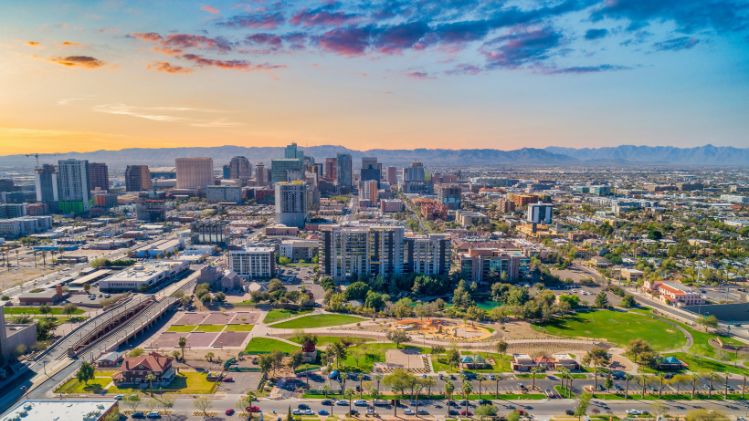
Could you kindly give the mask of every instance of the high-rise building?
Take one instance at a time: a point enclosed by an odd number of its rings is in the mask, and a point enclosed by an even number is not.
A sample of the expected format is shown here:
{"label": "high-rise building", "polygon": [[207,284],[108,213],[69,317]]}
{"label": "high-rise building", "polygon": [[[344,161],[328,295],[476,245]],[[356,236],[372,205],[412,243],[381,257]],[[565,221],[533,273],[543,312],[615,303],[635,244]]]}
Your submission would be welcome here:
{"label": "high-rise building", "polygon": [[88,165],[88,160],[81,160],[69,159],[69,160],[58,160],[58,178],[59,208],[64,213],[82,213],[87,212],[90,208],[89,200],[91,196],[90,192],[91,190],[89,182]]}
{"label": "high-rise building", "polygon": [[285,150],[284,158],[289,159],[304,159],[304,152],[297,149],[297,145],[296,143],[292,143],[286,147]]}
{"label": "high-rise building", "polygon": [[12,179],[0,179],[0,192],[12,192],[14,189],[14,183]]}
{"label": "high-rise building", "polygon": [[421,162],[415,161],[410,166],[403,169],[402,189],[404,193],[424,193],[428,192],[428,187],[426,182],[426,178],[424,166]]}
{"label": "high-rise building", "polygon": [[213,162],[212,158],[199,157],[197,158],[179,158],[175,159],[177,171],[177,189],[190,189],[205,188],[206,186],[213,185]]}
{"label": "high-rise building", "polygon": [[125,173],[126,191],[131,192],[136,192],[149,190],[152,188],[150,171],[147,165],[127,165]]}
{"label": "high-rise building", "polygon": [[336,180],[337,176],[336,158],[326,158],[325,167],[325,178],[328,180]]}
{"label": "high-rise building", "polygon": [[387,182],[392,186],[393,186],[397,185],[398,181],[397,174],[397,167],[391,166],[387,168]]}
{"label": "high-rise building", "polygon": [[206,186],[206,200],[211,203],[224,202],[229,202],[237,204],[242,203],[242,188],[238,186]]}
{"label": "high-rise building", "polygon": [[338,186],[347,186],[349,187],[353,185],[353,177],[352,158],[351,154],[346,154],[338,153],[336,160],[336,180]]}
{"label": "high-rise building", "polygon": [[229,165],[224,165],[222,168],[222,175],[223,179],[227,180],[231,179],[231,169]]}
{"label": "high-rise building", "polygon": [[548,204],[534,203],[536,204],[529,204],[526,216],[526,219],[532,223],[537,224],[551,224],[552,220],[553,206],[554,205]]}
{"label": "high-rise building", "polygon": [[442,184],[436,186],[437,193],[439,202],[445,205],[448,210],[456,210],[461,209],[462,197],[462,191],[459,185]]}
{"label": "high-rise building", "polygon": [[256,185],[259,186],[263,186],[267,184],[266,170],[264,164],[260,161],[256,166]]}
{"label": "high-rise building", "polygon": [[90,181],[89,180],[90,187],[92,191],[98,188],[102,191],[109,191],[109,185],[108,168],[106,164],[102,163],[90,163],[88,168]]}
{"label": "high-rise building", "polygon": [[345,280],[355,274],[359,277],[365,275],[369,276],[399,274],[403,273],[404,241],[404,228],[400,226],[342,226],[337,225],[322,228],[322,244],[320,256],[321,269],[324,276],[329,276],[336,280]]}
{"label": "high-rise building", "polygon": [[360,173],[360,180],[364,181],[373,180],[377,181],[377,186],[379,189],[381,177],[381,171],[380,167],[377,162],[377,158],[362,158],[362,167]]}
{"label": "high-rise building", "polygon": [[362,180],[361,183],[363,187],[363,191],[359,195],[360,199],[365,199],[369,201],[371,206],[376,206],[378,201],[378,182],[374,180]]}
{"label": "high-rise building", "polygon": [[57,168],[53,165],[47,164],[42,164],[44,165],[35,169],[35,185],[37,201],[40,202],[46,203],[59,201],[58,180]]}
{"label": "high-rise building", "polygon": [[229,268],[240,276],[248,280],[256,278],[271,278],[275,273],[275,247],[257,247],[247,246],[239,250],[229,250]]}
{"label": "high-rise building", "polygon": [[308,214],[308,188],[303,182],[299,181],[289,183],[283,182],[275,183],[275,202],[276,222],[288,226],[292,226],[300,228],[304,227]]}
{"label": "high-rise building", "polygon": [[509,254],[500,249],[484,248],[475,248],[462,253],[458,253],[458,259],[460,263],[461,277],[467,281],[484,282],[494,282],[500,279],[504,273],[509,281],[515,281],[529,275],[530,267],[530,258],[518,253],[513,253]]}
{"label": "high-rise building", "polygon": [[[271,165],[271,183],[288,182],[290,175],[293,179],[303,173],[303,169],[302,160],[294,158],[286,158],[282,159],[273,159]],[[292,175],[288,173],[292,171]]]}
{"label": "high-rise building", "polygon": [[404,273],[422,273],[428,275],[438,275],[448,273],[450,268],[451,252],[451,240],[447,235],[437,234],[430,234],[403,238],[405,242]]}
{"label": "high-rise building", "polygon": [[252,165],[248,159],[243,156],[236,156],[231,159],[230,164],[230,179],[251,178],[252,174]]}

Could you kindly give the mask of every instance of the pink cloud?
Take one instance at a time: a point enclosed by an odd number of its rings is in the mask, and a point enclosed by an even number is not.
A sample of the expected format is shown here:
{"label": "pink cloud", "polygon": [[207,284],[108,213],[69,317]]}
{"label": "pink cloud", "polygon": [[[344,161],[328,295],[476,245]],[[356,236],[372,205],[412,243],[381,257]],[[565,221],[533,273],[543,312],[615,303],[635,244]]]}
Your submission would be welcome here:
{"label": "pink cloud", "polygon": [[202,6],[200,9],[200,10],[208,12],[212,14],[220,14],[220,11],[217,9],[213,7],[209,6]]}

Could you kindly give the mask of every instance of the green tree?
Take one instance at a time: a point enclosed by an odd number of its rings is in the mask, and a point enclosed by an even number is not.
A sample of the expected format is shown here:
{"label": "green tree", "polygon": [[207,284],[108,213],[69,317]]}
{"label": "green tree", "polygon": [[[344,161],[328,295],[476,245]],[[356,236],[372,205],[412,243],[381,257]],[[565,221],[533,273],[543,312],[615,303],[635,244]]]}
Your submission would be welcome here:
{"label": "green tree", "polygon": [[595,307],[600,308],[605,308],[609,306],[609,301],[607,295],[604,291],[601,291],[596,297],[594,303]]}
{"label": "green tree", "polygon": [[389,331],[386,335],[387,339],[396,344],[398,349],[401,343],[407,342],[411,340],[410,336],[405,332],[401,330],[395,330],[393,331]]}
{"label": "green tree", "polygon": [[181,351],[181,358],[184,363],[185,360],[185,347],[187,346],[187,342],[185,337],[180,337],[178,341],[178,346],[180,347]]}
{"label": "green tree", "polygon": [[86,386],[88,383],[88,381],[93,380],[95,376],[95,368],[90,363],[83,361],[76,375],[76,379],[80,382],[83,382]]}
{"label": "green tree", "polygon": [[[400,368],[396,368],[391,374],[386,375],[383,379],[383,384],[391,389],[395,395],[400,394],[402,400],[405,391],[412,386],[414,375]],[[394,415],[397,416],[397,405],[394,405]]]}
{"label": "green tree", "polygon": [[142,356],[145,352],[143,348],[136,348],[134,349],[128,353],[128,357],[137,357]]}
{"label": "green tree", "polygon": [[70,303],[72,304],[68,304],[63,307],[62,312],[67,315],[70,316],[74,314],[78,311],[78,307],[74,304]]}
{"label": "green tree", "polygon": [[621,307],[628,308],[636,307],[638,305],[637,304],[633,295],[632,294],[628,294],[624,296],[625,297],[621,300],[620,305]]}
{"label": "green tree", "polygon": [[576,400],[576,409],[575,407],[574,415],[578,417],[579,421],[583,417],[587,415],[587,411],[590,405],[593,396],[590,392],[585,392]]}
{"label": "green tree", "polygon": [[193,399],[193,403],[194,407],[204,415],[208,415],[207,411],[212,408],[212,400],[206,396],[199,395]]}
{"label": "green tree", "polygon": [[133,412],[137,411],[138,407],[141,405],[142,401],[140,396],[136,393],[135,393],[124,398],[123,401],[126,407],[127,406]]}
{"label": "green tree", "polygon": [[345,390],[344,394],[345,398],[349,401],[349,411],[348,415],[351,416],[352,402],[352,400],[356,393],[354,389],[349,387]]}
{"label": "green tree", "polygon": [[153,374],[149,374],[146,376],[146,380],[149,382],[150,394],[152,397],[153,395],[153,381],[157,380],[156,379],[156,376]]}

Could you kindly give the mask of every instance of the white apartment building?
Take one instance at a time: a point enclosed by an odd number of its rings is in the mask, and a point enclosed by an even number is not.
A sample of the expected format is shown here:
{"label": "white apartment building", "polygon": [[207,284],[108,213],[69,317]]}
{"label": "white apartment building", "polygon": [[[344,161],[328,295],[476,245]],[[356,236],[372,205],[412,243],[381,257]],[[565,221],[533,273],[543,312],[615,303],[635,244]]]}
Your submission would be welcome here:
{"label": "white apartment building", "polygon": [[240,250],[229,250],[229,268],[240,276],[248,280],[256,278],[271,278],[275,273],[275,247],[246,247]]}

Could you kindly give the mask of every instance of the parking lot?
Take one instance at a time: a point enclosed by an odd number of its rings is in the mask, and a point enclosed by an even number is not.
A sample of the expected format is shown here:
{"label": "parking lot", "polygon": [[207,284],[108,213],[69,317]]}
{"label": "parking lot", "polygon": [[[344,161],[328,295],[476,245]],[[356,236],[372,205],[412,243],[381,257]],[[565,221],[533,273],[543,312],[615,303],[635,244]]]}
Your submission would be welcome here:
{"label": "parking lot", "polygon": [[243,394],[250,390],[257,390],[262,377],[262,372],[228,372],[225,378],[231,378],[233,381],[223,381],[218,388],[216,392],[230,394]]}

